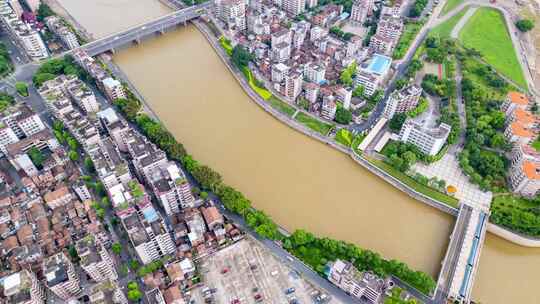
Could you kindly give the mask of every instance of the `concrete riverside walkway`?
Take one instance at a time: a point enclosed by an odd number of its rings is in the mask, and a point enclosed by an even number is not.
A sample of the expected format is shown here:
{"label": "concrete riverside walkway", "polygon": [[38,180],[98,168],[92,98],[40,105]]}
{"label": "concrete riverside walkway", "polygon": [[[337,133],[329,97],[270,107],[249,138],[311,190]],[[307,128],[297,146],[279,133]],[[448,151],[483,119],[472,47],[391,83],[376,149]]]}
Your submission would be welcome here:
{"label": "concrete riverside walkway", "polygon": [[459,33],[463,27],[468,21],[476,11],[479,7],[470,7],[466,12],[460,19],[453,29],[452,28],[451,35],[450,33],[451,38],[457,39],[459,34]]}

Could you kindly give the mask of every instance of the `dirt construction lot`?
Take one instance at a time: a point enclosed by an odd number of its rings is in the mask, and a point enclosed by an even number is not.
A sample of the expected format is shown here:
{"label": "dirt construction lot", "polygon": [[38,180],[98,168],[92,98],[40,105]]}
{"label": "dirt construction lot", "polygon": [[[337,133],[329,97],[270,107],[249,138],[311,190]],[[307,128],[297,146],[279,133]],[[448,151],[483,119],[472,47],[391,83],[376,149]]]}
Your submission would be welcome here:
{"label": "dirt construction lot", "polygon": [[192,297],[190,303],[242,304],[247,303],[315,303],[320,304],[333,303],[339,303],[338,301],[325,297],[324,293],[299,276],[296,272],[283,264],[258,242],[250,238],[247,238],[205,259],[201,264],[201,271],[203,278],[204,286],[191,292]]}

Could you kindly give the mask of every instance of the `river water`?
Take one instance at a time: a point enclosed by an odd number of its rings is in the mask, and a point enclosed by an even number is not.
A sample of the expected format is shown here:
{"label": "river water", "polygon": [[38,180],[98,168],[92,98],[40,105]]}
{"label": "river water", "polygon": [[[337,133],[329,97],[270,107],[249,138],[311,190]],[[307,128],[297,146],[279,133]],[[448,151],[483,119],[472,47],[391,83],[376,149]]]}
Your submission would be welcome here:
{"label": "river water", "polygon": [[[256,207],[266,212],[287,229],[303,228],[318,234],[348,241],[381,253],[384,257],[402,260],[414,268],[425,271],[436,278],[454,221],[451,217],[406,196],[355,163],[347,156],[287,127],[263,111],[248,98],[201,34],[192,25],[117,53],[114,58],[167,127],[197,159],[221,172],[226,182],[237,188],[250,198]],[[533,291],[540,283],[540,250],[518,247],[489,234],[482,253],[479,272],[474,291],[474,298],[484,303],[540,303],[540,299]],[[96,0],[92,1],[60,0],[73,16],[92,33],[101,36],[165,13],[167,9],[155,0]]]}

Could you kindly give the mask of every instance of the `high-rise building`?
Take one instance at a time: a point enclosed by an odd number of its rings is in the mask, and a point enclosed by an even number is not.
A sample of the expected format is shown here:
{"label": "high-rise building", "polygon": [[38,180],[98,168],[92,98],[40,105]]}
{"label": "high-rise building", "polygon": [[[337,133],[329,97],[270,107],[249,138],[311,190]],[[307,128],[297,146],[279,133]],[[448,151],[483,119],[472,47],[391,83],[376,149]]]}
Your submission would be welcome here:
{"label": "high-rise building", "polygon": [[68,300],[79,296],[81,291],[79,276],[70,260],[66,257],[64,253],[60,252],[46,259],[43,263],[43,273],[45,277],[47,287],[60,298],[64,300]]}
{"label": "high-rise building", "polygon": [[163,207],[168,215],[180,212],[181,208],[193,207],[195,200],[192,194],[190,185],[181,169],[173,162],[168,162],[165,166],[155,169],[151,174],[151,184],[156,197]]}
{"label": "high-rise building", "polygon": [[118,277],[114,264],[106,248],[95,239],[94,236],[90,234],[77,242],[75,247],[78,255],[80,258],[80,264],[84,271],[96,282],[115,281]]}
{"label": "high-rise building", "polygon": [[375,304],[380,302],[383,294],[383,289],[385,286],[385,282],[370,272],[366,272],[362,273],[354,267],[351,263],[340,260],[336,260],[331,266],[328,275],[328,280],[353,297],[359,299],[365,299],[369,303]]}
{"label": "high-rise building", "polygon": [[351,15],[350,20],[357,23],[358,24],[364,24],[368,16],[372,14],[374,1],[372,0],[356,0],[355,2],[354,0],[351,10]]}
{"label": "high-rise building", "polygon": [[74,49],[80,47],[80,45],[77,36],[65,25],[63,20],[56,16],[50,16],[45,18],[45,22],[50,30],[59,37],[62,42],[66,48],[70,49]]}
{"label": "high-rise building", "polygon": [[335,97],[331,95],[327,95],[329,96],[324,96],[321,109],[321,117],[322,117],[329,120],[334,120],[337,109],[337,105],[335,101]]}
{"label": "high-rise building", "polygon": [[126,98],[125,92],[121,82],[111,77],[110,77],[103,79],[103,84],[105,92],[105,93],[110,101],[113,101],[120,98]]}
{"label": "high-rise building", "polygon": [[284,11],[286,11],[289,15],[294,16],[298,15],[304,12],[306,4],[306,0],[283,0],[282,7]]}
{"label": "high-rise building", "polygon": [[325,80],[326,69],[325,65],[321,63],[309,62],[304,67],[304,75],[307,81],[317,83],[315,84],[320,84],[324,82]]}
{"label": "high-rise building", "polygon": [[400,113],[405,113],[415,108],[417,105],[421,95],[422,90],[419,86],[412,85],[399,90],[393,91],[388,101],[383,114],[387,119],[391,119],[395,114]]}
{"label": "high-rise building", "polygon": [[226,23],[227,27],[230,29],[235,29],[238,31],[244,31],[246,28],[246,10],[247,2],[244,0],[216,0],[216,6],[218,11],[218,15],[221,20]]}
{"label": "high-rise building", "polygon": [[437,154],[445,144],[451,129],[452,128],[448,124],[442,123],[437,127],[432,128],[423,126],[422,124],[411,119],[407,119],[400,130],[399,136],[401,141],[415,145],[423,153],[427,155],[433,156]]}
{"label": "high-rise building", "polygon": [[21,304],[41,304],[45,303],[45,291],[43,286],[37,279],[35,274],[28,270],[21,270],[21,271],[2,278],[1,282],[3,289],[3,295],[7,301],[6,303]]}
{"label": "high-rise building", "polygon": [[295,72],[291,72],[285,76],[285,87],[284,85],[285,91],[285,96],[293,100],[295,100],[299,95],[301,93],[303,80],[302,78],[302,74],[298,72],[294,71]]}

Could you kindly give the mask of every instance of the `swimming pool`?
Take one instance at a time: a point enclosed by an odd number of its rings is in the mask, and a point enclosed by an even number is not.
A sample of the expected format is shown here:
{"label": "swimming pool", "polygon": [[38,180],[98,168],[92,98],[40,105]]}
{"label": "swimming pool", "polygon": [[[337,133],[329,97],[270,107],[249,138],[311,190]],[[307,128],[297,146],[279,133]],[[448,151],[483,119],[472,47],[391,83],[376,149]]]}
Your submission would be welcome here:
{"label": "swimming pool", "polygon": [[373,73],[380,75],[386,74],[391,64],[391,58],[389,57],[378,54],[375,54],[371,60],[367,68],[367,70]]}

